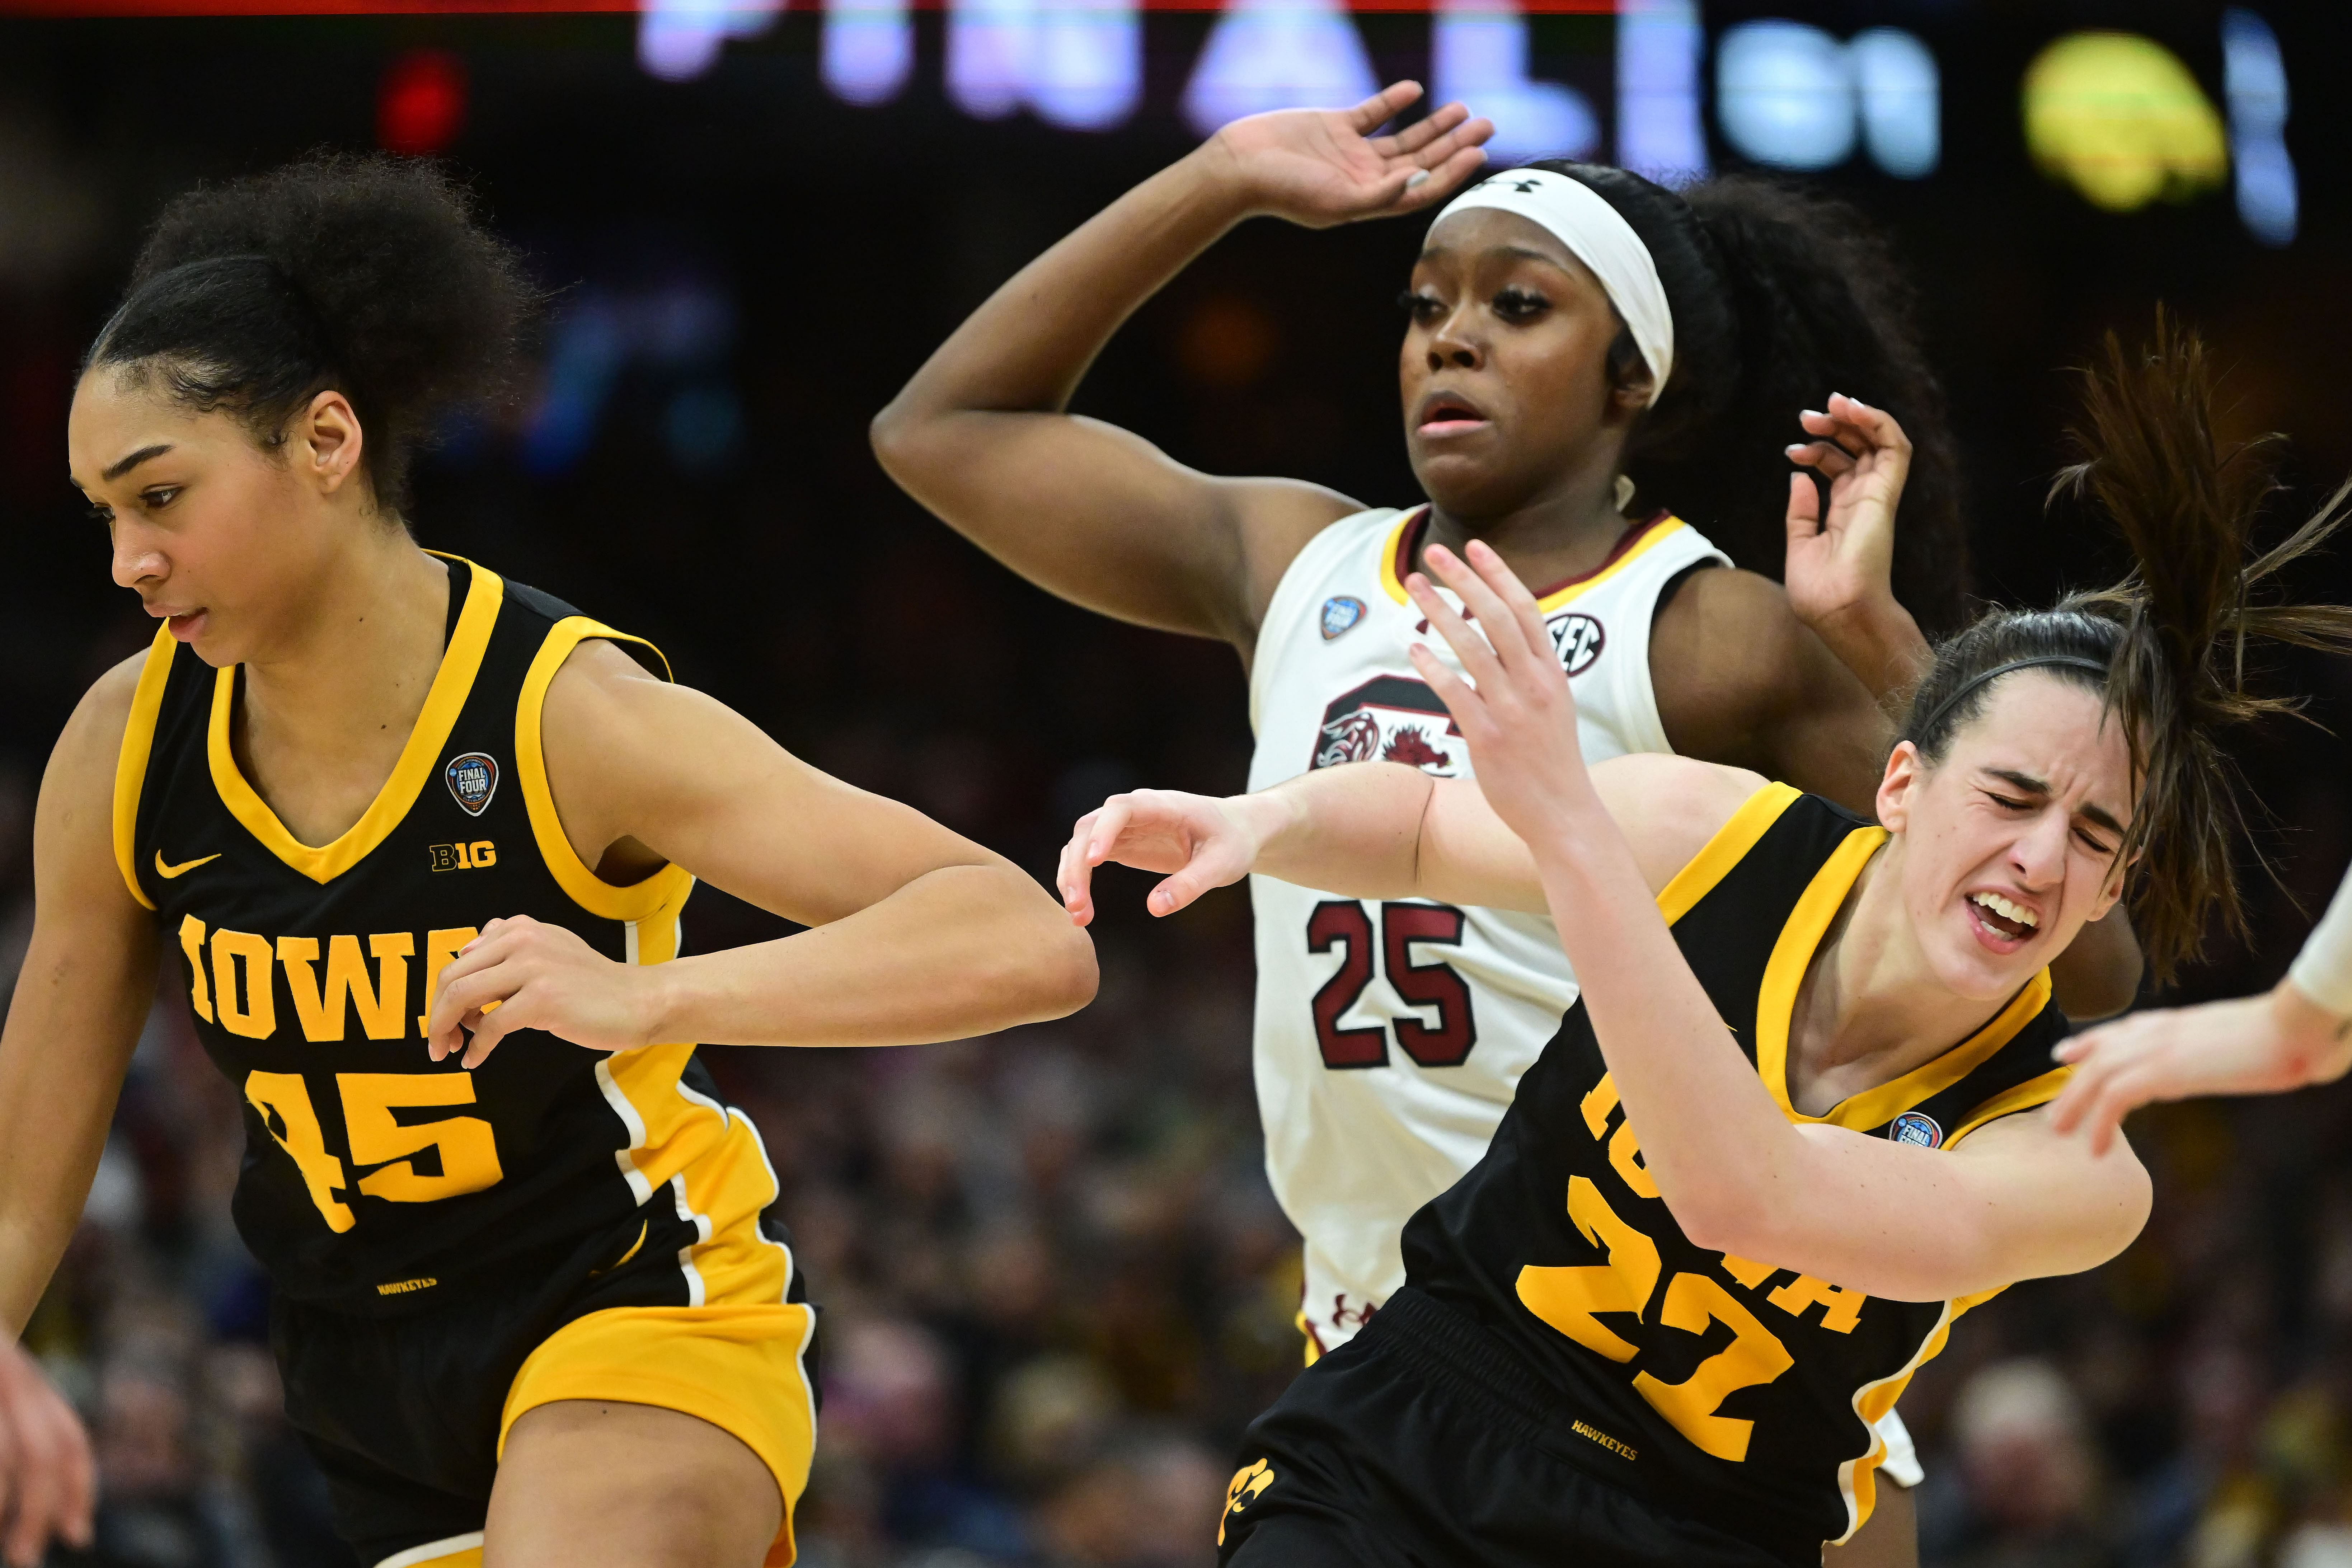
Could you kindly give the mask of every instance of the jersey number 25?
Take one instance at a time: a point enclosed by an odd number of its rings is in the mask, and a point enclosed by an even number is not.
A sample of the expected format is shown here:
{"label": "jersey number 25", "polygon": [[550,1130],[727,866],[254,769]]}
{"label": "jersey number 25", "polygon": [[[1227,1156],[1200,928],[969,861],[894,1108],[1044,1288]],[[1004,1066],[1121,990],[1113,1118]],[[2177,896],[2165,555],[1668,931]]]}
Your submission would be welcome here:
{"label": "jersey number 25", "polygon": [[[1326,900],[1315,907],[1307,927],[1307,950],[1315,954],[1342,949],[1341,966],[1316,994],[1311,1005],[1322,1061],[1331,1069],[1387,1066],[1388,1030],[1392,1025],[1398,1046],[1423,1068],[1461,1066],[1477,1040],[1473,998],[1466,982],[1446,963],[1414,963],[1411,952],[1413,943],[1459,946],[1466,921],[1463,911],[1452,906],[1391,901],[1380,906],[1379,941],[1367,906],[1354,900]],[[1377,966],[1409,1009],[1434,1008],[1438,1019],[1433,1027],[1412,1012],[1399,1013],[1388,1025],[1344,1026],[1340,1022],[1373,979]]]}

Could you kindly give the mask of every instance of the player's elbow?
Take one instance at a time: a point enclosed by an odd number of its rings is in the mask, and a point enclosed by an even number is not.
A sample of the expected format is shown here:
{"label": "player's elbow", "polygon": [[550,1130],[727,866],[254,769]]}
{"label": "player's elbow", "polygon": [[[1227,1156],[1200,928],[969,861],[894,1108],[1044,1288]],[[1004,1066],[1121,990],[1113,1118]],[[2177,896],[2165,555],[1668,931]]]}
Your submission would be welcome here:
{"label": "player's elbow", "polygon": [[1006,874],[1018,880],[1013,918],[1003,922],[1003,940],[997,945],[1001,957],[990,983],[1000,1006],[1017,1022],[1036,1022],[1066,1016],[1087,1005],[1097,994],[1099,977],[1095,948],[1087,933],[1072,923],[1065,910],[1024,875],[1008,869]]}
{"label": "player's elbow", "polygon": [[1711,1171],[1701,1180],[1677,1184],[1677,1189],[1667,1195],[1668,1207],[1684,1234],[1698,1247],[1738,1257],[1768,1258],[1775,1255],[1785,1240],[1775,1222],[1786,1219],[1760,1199],[1765,1184],[1719,1180]]}

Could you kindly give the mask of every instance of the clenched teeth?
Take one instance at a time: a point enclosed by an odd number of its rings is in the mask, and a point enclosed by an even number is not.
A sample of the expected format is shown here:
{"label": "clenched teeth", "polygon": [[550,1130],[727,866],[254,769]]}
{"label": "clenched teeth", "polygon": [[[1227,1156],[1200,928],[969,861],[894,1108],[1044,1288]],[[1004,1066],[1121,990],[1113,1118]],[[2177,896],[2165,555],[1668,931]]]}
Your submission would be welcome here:
{"label": "clenched teeth", "polygon": [[1997,893],[1981,891],[1970,895],[1973,901],[2008,919],[2032,928],[2038,928],[2038,916],[2032,911],[2011,901]]}

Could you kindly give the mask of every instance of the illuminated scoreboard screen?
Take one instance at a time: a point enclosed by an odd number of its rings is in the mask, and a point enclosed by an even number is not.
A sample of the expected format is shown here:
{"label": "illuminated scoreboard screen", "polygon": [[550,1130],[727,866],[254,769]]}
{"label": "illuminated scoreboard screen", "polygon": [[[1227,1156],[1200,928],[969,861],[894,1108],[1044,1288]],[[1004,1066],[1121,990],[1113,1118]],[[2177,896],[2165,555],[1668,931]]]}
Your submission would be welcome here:
{"label": "illuminated scoreboard screen", "polygon": [[[934,89],[962,113],[985,121],[1022,115],[1075,132],[1097,134],[1171,117],[1201,136],[1238,116],[1282,106],[1353,102],[1396,73],[1422,77],[1438,101],[1459,98],[1496,123],[1491,152],[1503,162],[1561,155],[1603,159],[1680,183],[1729,160],[1804,174],[1858,168],[1897,181],[1931,181],[1953,156],[1954,118],[1996,122],[2038,170],[2110,212],[2228,191],[2248,233],[2266,245],[2286,245],[2298,231],[2298,175],[2288,144],[2289,77],[2279,33],[2259,7],[2161,7],[2162,29],[2065,25],[2067,6],[1990,9],[1957,3],[1777,8],[1697,5],[1696,0],[1444,0],[1433,5],[1317,0],[1192,0],[1149,7],[1139,0],[950,0],[930,18],[903,0],[834,0],[809,26],[824,89],[845,103],[878,108]],[[636,53],[646,72],[681,81],[711,70],[733,39],[752,43],[779,26],[767,7],[717,11],[705,0],[658,0],[640,19]],[[918,42],[929,26],[940,29],[935,50]]]}

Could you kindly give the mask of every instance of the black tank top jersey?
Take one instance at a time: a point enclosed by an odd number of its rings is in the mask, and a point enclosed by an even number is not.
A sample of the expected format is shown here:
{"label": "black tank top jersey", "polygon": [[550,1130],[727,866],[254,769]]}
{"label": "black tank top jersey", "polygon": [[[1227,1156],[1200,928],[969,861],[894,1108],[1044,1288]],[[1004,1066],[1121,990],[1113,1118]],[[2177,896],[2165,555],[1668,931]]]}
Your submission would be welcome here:
{"label": "black tank top jersey", "polygon": [[[140,679],[117,770],[113,841],[124,878],[179,958],[199,1038],[243,1099],[248,1142],[233,1205],[239,1232],[279,1290],[299,1300],[379,1314],[443,1302],[469,1285],[546,1266],[603,1233],[695,1237],[688,1167],[757,1136],[722,1104],[688,1044],[605,1056],[531,1029],[508,1036],[478,1070],[429,1059],[422,1032],[439,971],[493,917],[525,915],[570,929],[611,960],[653,963],[675,955],[690,876],[672,865],[627,888],[604,883],[574,855],[557,817],[541,755],[540,711],[548,686],[572,648],[589,637],[639,643],[485,569],[450,558],[451,626],[441,666],[399,763],[360,821],[329,846],[298,843],[240,772],[229,742],[241,668],[212,669],[163,630]],[[678,1305],[700,1305],[699,1279],[683,1249]]]}
{"label": "black tank top jersey", "polygon": [[[1884,1449],[1873,1429],[1920,1364],[1942,1349],[1954,1319],[1989,1296],[1925,1304],[1874,1299],[1782,1268],[1699,1248],[1685,1237],[1649,1177],[1581,1003],[1527,1074],[1484,1160],[1408,1223],[1402,1242],[1409,1282],[1504,1334],[1581,1442],[1575,1451],[1632,1489],[1744,1538],[1804,1558],[1868,1518]],[[2041,973],[1981,1031],[1915,1071],[1810,1119],[1791,1110],[1784,1077],[1791,1006],[1811,958],[1884,833],[1827,802],[1775,784],[1755,795],[1658,899],[1684,955],[1785,1115],[1947,1149],[1990,1121],[2050,1100],[2065,1079],[2049,1053],[2068,1028]]]}

